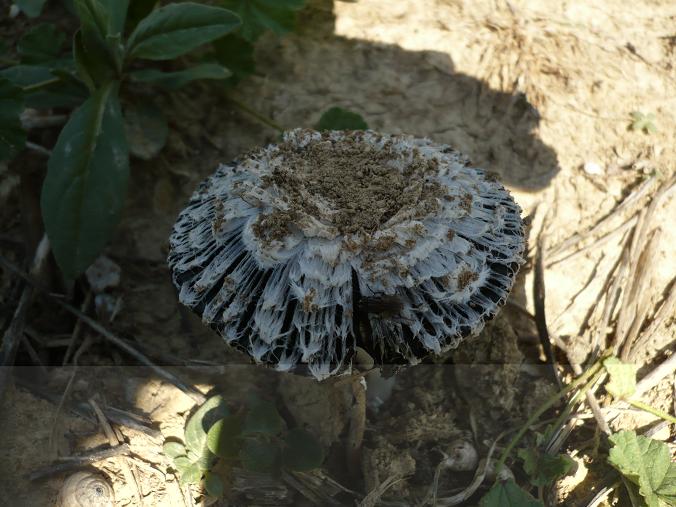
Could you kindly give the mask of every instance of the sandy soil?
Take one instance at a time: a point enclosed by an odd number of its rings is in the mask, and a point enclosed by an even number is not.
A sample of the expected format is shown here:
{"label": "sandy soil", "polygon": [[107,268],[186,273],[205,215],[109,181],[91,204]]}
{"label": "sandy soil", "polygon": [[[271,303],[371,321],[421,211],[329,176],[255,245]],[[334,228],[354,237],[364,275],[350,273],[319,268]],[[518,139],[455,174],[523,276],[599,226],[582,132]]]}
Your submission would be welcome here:
{"label": "sandy soil", "polygon": [[[579,360],[589,353],[598,322],[593,321],[581,332],[588,310],[603,303],[603,281],[621,253],[621,234],[574,257],[552,264],[563,256],[555,248],[568,238],[593,226],[642,182],[675,174],[676,10],[673,1],[533,1],[371,0],[347,1],[313,0],[300,17],[300,33],[281,38],[266,36],[258,45],[259,74],[239,84],[236,97],[286,127],[312,126],[327,107],[341,106],[361,113],[374,130],[425,136],[451,145],[470,156],[475,164],[497,171],[532,221],[530,244],[533,252],[539,234],[545,243],[546,312],[551,333]],[[348,476],[341,464],[347,417],[352,402],[349,390],[251,367],[177,304],[165,262],[169,230],[195,185],[218,165],[250,148],[276,139],[278,134],[220,101],[208,88],[197,87],[160,101],[171,125],[169,144],[157,160],[132,163],[133,180],[125,217],[107,253],[122,267],[122,281],[111,293],[123,306],[110,326],[160,363],[184,366],[175,370],[206,392],[214,388],[238,404],[250,390],[275,398],[299,423],[309,426],[332,451],[323,473],[341,482]],[[363,485],[344,483],[369,491],[397,473],[404,477],[383,496],[412,505],[427,492],[442,451],[458,436],[471,434],[485,449],[506,426],[516,426],[555,389],[547,368],[540,367],[535,325],[520,311],[511,306],[477,339],[453,353],[454,365],[430,363],[398,374],[392,396],[383,407],[369,409],[364,456]],[[100,341],[82,356],[71,398],[84,401],[97,396],[101,403],[148,416],[160,433],[149,435],[120,426],[120,435],[132,448],[135,459],[113,458],[93,465],[112,479],[118,505],[184,506],[184,497],[160,449],[164,438],[179,435],[194,402],[171,385],[156,379],[146,369],[123,367],[126,359]],[[107,442],[96,424],[66,412],[55,418],[56,407],[17,386],[0,407],[0,448],[6,457],[0,466],[0,490],[17,505],[52,505],[63,476],[31,484],[25,476],[61,455],[72,454]],[[650,268],[640,294],[650,320],[676,274],[675,200],[672,195],[664,199],[647,230],[656,232],[651,256],[642,260]],[[568,449],[579,463],[578,473],[557,485],[561,504],[577,505],[597,478],[585,432]],[[18,178],[0,166],[0,196],[3,238],[21,238]],[[665,319],[635,359],[644,373],[673,353],[676,331],[673,317]],[[74,321],[42,304],[31,315],[31,326],[49,338],[70,334]],[[673,372],[642,399],[666,411],[675,407]],[[276,503],[266,503],[262,497],[243,497],[230,505],[304,505],[301,494],[278,483]],[[524,269],[511,301],[534,313],[532,261]],[[655,114],[657,131],[650,135],[629,129],[632,111]],[[62,393],[71,370],[67,367],[43,379],[51,393]],[[654,418],[632,413],[614,421],[627,429],[654,423]],[[470,482],[463,474],[443,478],[440,495]],[[0,276],[2,304],[15,298],[9,276]],[[673,442],[673,428],[656,437]],[[125,473],[125,460],[135,476],[134,484]],[[645,209],[649,200],[644,198],[635,208]]]}

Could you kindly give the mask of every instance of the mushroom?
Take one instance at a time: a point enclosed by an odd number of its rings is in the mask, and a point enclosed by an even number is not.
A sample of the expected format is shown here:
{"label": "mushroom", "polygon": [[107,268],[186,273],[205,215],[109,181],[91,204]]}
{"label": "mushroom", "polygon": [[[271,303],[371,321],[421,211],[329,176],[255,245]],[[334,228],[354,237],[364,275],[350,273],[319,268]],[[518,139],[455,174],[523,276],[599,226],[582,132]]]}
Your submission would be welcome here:
{"label": "mushroom", "polygon": [[506,189],[489,173],[472,167],[468,159],[448,146],[436,144],[427,139],[365,131],[318,131],[298,129],[286,132],[281,142],[251,151],[230,164],[223,165],[198,188],[176,222],[170,240],[169,263],[180,301],[198,314],[230,344],[246,352],[256,363],[266,363],[282,371],[306,369],[318,380],[350,370],[357,346],[368,352],[378,364],[415,364],[429,354],[439,354],[456,347],[465,338],[477,334],[505,301],[523,259],[524,231],[519,208]]}

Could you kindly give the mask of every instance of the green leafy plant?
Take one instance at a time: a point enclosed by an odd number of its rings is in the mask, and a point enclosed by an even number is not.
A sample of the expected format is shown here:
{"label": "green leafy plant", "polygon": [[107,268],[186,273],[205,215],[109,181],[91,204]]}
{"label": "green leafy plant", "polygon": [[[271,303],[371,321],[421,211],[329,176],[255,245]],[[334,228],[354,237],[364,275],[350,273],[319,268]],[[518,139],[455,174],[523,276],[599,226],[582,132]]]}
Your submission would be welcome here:
{"label": "green leafy plant", "polygon": [[655,123],[655,116],[653,113],[649,113],[645,114],[639,111],[634,111],[630,113],[630,115],[632,120],[629,127],[632,131],[636,131],[643,132],[647,134],[654,134],[657,130]]}
{"label": "green leafy plant", "polygon": [[267,30],[279,35],[283,35],[293,30],[296,22],[296,14],[305,4],[307,0],[220,0],[218,4],[238,14],[242,20],[241,26],[234,32],[217,40],[213,44],[213,50],[208,59],[226,67],[232,71],[232,76],[226,80],[226,84],[235,85],[245,77],[254,73],[256,69],[254,54],[254,44]]}
{"label": "green leafy plant", "polygon": [[[532,485],[542,488],[552,484],[561,477],[572,472],[575,462],[565,454],[551,455],[541,450],[546,442],[550,440],[552,430],[559,427],[568,417],[573,406],[581,400],[585,392],[599,381],[604,374],[610,375],[604,388],[616,401],[623,401],[675,424],[676,418],[641,402],[631,399],[636,394],[636,366],[620,362],[618,358],[606,354],[590,368],[540,406],[529,418],[503,452],[495,468],[499,471],[510,453],[535,421],[556,401],[568,393],[575,392],[555,422],[544,435],[536,434],[535,446],[519,449],[518,454]],[[676,504],[676,463],[670,463],[670,451],[666,444],[636,434],[631,431],[624,431],[608,437],[613,446],[609,451],[608,462],[620,472],[628,494],[634,507],[663,507]],[[541,506],[542,502],[531,497],[526,490],[519,487],[514,481],[498,481],[481,500],[482,507]]]}
{"label": "green leafy plant", "polygon": [[316,126],[317,130],[365,130],[369,128],[365,120],[358,114],[339,107],[332,107],[322,114]]}
{"label": "green leafy plant", "polygon": [[575,460],[564,454],[558,454],[554,455],[543,452],[536,448],[527,448],[525,449],[520,449],[517,454],[523,461],[523,466],[524,470],[529,476],[531,484],[539,487],[551,484],[562,477],[571,473],[575,467]]}
{"label": "green leafy plant", "polygon": [[239,32],[240,36],[251,43],[255,42],[266,30],[270,30],[279,35],[293,30],[295,26],[295,13],[305,5],[305,0],[221,0],[220,4],[236,13],[241,17],[243,22]]}
{"label": "green leafy plant", "polygon": [[525,491],[518,486],[512,479],[505,481],[499,481],[494,484],[487,494],[482,497],[480,504],[481,507],[544,507],[541,501],[535,499]]}
{"label": "green leafy plant", "polygon": [[[609,453],[609,463],[621,473],[629,490],[630,497],[635,507],[663,507],[676,505],[676,463],[671,462],[670,450],[666,444],[646,437],[636,435],[634,431],[622,431],[610,436],[609,439],[613,445]],[[632,495],[632,488],[637,486],[639,495]]]}
{"label": "green leafy plant", "polygon": [[[4,107],[0,116],[0,160],[15,156],[25,144],[26,133],[21,128],[20,115],[24,107],[43,108],[76,107],[60,134],[51,154],[41,197],[41,206],[46,230],[57,262],[66,277],[73,278],[83,272],[98,255],[108,240],[118,220],[124,203],[129,172],[129,153],[147,159],[156,155],[166,140],[166,122],[157,108],[129,106],[125,123],[120,100],[120,90],[127,80],[150,83],[169,89],[177,89],[196,79],[228,79],[232,73],[217,63],[202,64],[172,72],[149,68],[137,70],[131,66],[135,60],[165,61],[179,57],[200,46],[218,39],[239,28],[241,21],[237,14],[223,8],[189,2],[170,4],[154,9],[156,2],[134,1],[129,12],[130,0],[75,0],[72,5],[81,25],[73,37],[72,58],[61,58],[61,50],[65,37],[53,25],[38,25],[27,32],[17,46],[18,64],[0,71],[0,101]],[[38,14],[44,2],[22,2],[19,6],[28,14]],[[150,138],[133,134],[131,144],[127,139],[127,127],[134,134],[151,132]]]}
{"label": "green leafy plant", "polygon": [[610,357],[604,360],[603,365],[610,377],[608,382],[605,387],[607,392],[615,399],[619,401],[624,401],[637,408],[646,411],[671,423],[676,423],[676,418],[666,413],[640,401],[632,399],[636,391],[636,375],[638,368],[636,365],[622,363],[617,357]]}
{"label": "green leafy plant", "polygon": [[172,461],[181,481],[201,486],[208,495],[214,497],[222,497],[229,467],[237,465],[254,472],[277,474],[282,470],[301,471],[311,470],[320,466],[324,458],[322,447],[312,434],[301,428],[287,429],[284,421],[273,404],[255,397],[251,398],[244,409],[235,414],[231,413],[221,396],[214,396],[206,401],[186,422],[184,443],[169,441],[164,443],[164,452]]}

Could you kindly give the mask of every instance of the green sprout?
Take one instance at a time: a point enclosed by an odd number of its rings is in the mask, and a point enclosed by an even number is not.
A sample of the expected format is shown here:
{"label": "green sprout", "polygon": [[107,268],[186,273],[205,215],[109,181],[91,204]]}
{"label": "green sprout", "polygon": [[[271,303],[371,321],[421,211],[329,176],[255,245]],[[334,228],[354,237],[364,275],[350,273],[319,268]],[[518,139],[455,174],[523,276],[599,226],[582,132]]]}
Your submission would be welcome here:
{"label": "green sprout", "polygon": [[223,496],[225,491],[224,485],[230,469],[235,465],[250,471],[278,475],[284,470],[301,472],[315,469],[323,463],[324,455],[322,447],[312,434],[301,428],[288,428],[273,403],[252,396],[243,410],[232,414],[221,395],[210,397],[188,420],[185,429],[183,442],[166,441],[163,447],[165,455],[172,459],[173,465],[181,482],[200,486],[210,497],[218,498]]}
{"label": "green sprout", "polygon": [[657,130],[655,123],[655,116],[653,113],[649,113],[645,114],[639,111],[634,111],[630,113],[632,120],[629,128],[633,131],[640,131],[646,134],[654,134]]}

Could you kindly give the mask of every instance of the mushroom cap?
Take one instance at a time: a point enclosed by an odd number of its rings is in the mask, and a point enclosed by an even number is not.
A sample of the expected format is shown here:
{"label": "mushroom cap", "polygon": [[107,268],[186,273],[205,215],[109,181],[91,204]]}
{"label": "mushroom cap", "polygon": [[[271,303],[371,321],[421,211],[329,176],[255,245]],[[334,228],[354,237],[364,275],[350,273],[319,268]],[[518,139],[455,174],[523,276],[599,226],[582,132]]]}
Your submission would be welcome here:
{"label": "mushroom cap", "polygon": [[365,131],[317,131],[298,129],[284,133],[282,142],[249,153],[230,164],[223,165],[198,188],[176,222],[170,241],[169,263],[180,301],[194,310],[229,343],[248,353],[255,362],[268,363],[285,372],[304,364],[318,380],[348,370],[357,345],[365,349],[379,363],[418,363],[423,357],[456,347],[464,337],[476,335],[505,301],[522,260],[525,243],[520,209],[507,190],[485,171],[470,167],[469,159],[447,146],[436,144],[427,139]]}

